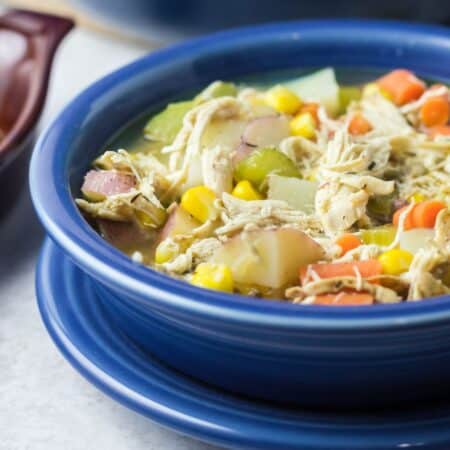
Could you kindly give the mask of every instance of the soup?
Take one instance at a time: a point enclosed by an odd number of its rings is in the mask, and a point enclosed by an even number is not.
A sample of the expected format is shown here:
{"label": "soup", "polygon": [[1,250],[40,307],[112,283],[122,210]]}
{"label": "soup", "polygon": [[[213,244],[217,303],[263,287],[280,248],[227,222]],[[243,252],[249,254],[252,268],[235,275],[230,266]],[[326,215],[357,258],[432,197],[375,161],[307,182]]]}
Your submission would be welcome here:
{"label": "soup", "polygon": [[271,85],[244,84],[216,81],[191,99],[170,104],[148,120],[144,126],[132,127],[126,135],[127,149],[116,147],[105,152],[93,162],[93,169],[86,174],[77,204],[85,216],[108,242],[126,253],[135,261],[200,287],[266,298],[276,298],[302,304],[343,305],[365,305],[411,301],[450,293],[450,214],[447,206],[450,199],[450,156],[449,89],[443,84],[428,85],[408,70],[398,69],[365,83],[348,86],[338,85],[333,68],[326,69]]}

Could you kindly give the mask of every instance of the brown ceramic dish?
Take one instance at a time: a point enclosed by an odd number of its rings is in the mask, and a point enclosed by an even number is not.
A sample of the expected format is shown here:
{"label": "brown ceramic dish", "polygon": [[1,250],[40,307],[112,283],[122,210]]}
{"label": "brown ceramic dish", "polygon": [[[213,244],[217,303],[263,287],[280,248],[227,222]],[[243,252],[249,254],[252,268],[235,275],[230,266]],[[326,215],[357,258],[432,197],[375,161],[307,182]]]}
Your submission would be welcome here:
{"label": "brown ceramic dish", "polygon": [[50,70],[54,54],[60,42],[75,24],[70,19],[20,10],[13,10],[0,17],[0,218],[8,211],[16,199],[27,173],[28,159],[34,138],[36,125],[43,107],[47,91]]}

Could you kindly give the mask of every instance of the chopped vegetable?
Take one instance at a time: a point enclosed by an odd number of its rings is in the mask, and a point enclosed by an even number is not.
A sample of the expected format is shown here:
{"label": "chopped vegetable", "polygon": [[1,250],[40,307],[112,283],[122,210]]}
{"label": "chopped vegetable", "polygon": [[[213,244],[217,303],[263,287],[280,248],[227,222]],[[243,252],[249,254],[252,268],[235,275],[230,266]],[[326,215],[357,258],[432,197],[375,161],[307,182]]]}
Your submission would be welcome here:
{"label": "chopped vegetable", "polygon": [[378,259],[382,265],[382,269],[384,274],[393,275],[398,275],[407,271],[413,259],[413,255],[409,252],[403,249],[392,249],[387,251],[380,255]]}
{"label": "chopped vegetable", "polygon": [[174,209],[169,208],[171,211],[168,217],[166,222],[163,227],[160,231],[156,241],[159,242],[167,238],[173,238],[177,236],[184,235],[188,235],[192,234],[193,230],[200,226],[202,222],[200,222],[191,215],[190,215],[188,211],[181,206],[177,205]]}
{"label": "chopped vegetable", "polygon": [[170,144],[175,138],[182,126],[183,119],[187,112],[195,106],[195,102],[191,101],[182,101],[184,102],[171,103],[161,112],[151,118],[145,127],[144,131],[146,138],[153,140],[160,141],[166,144]]}
{"label": "chopped vegetable", "polygon": [[426,248],[434,237],[435,233],[433,229],[427,228],[415,228],[410,230],[401,232],[399,239],[399,244],[401,248],[410,252],[413,254],[417,253],[421,248]]}
{"label": "chopped vegetable", "polygon": [[279,228],[275,230],[258,230],[241,233],[227,241],[213,256],[212,262],[225,264],[231,268],[235,282],[274,288],[280,288],[296,281],[299,267],[317,261],[323,257],[324,253],[322,248],[312,239],[302,232],[291,228]]}
{"label": "chopped vegetable", "polygon": [[81,191],[86,198],[92,201],[101,201],[110,196],[129,192],[136,186],[136,180],[134,175],[113,170],[90,170],[85,176]]}
{"label": "chopped vegetable", "polygon": [[214,204],[216,197],[213,191],[205,186],[197,186],[187,190],[183,195],[181,199],[181,206],[194,217],[194,218],[203,223],[209,220],[213,220],[217,218],[218,212]]}
{"label": "chopped vegetable", "polygon": [[387,91],[392,96],[393,100],[396,105],[403,105],[407,103],[418,99],[425,91],[425,84],[420,80],[410,71],[403,69],[397,69],[378,79],[377,82],[378,86]]}
{"label": "chopped vegetable", "polygon": [[420,119],[423,124],[427,127],[441,126],[446,125],[449,119],[450,111],[450,107],[448,97],[444,98],[439,96],[435,96],[427,98],[420,109]]}
{"label": "chopped vegetable", "polygon": [[222,291],[232,293],[234,288],[233,277],[232,273],[229,267],[223,264],[201,263],[197,267],[191,278],[191,283],[197,286],[209,289]]}
{"label": "chopped vegetable", "polygon": [[238,182],[232,192],[232,195],[243,200],[249,201],[256,200],[261,200],[264,198],[252,185],[248,180],[243,180]]}
{"label": "chopped vegetable", "polygon": [[374,299],[373,295],[365,292],[351,291],[342,291],[337,293],[329,294],[316,295],[314,299],[313,304],[317,305],[338,306],[354,306],[371,305],[374,303]]}
{"label": "chopped vegetable", "polygon": [[[404,224],[404,229],[407,230],[414,228],[434,228],[437,215],[442,209],[446,208],[446,204],[443,202],[435,200],[428,200],[426,201],[420,202],[414,205],[406,216]],[[393,225],[398,226],[401,214],[410,206],[406,206],[396,211],[393,217]]]}
{"label": "chopped vegetable", "polygon": [[278,112],[292,115],[298,111],[302,105],[302,101],[295,93],[283,86],[277,85],[270,89],[266,94],[266,103],[273,108]]}
{"label": "chopped vegetable", "polygon": [[319,184],[313,181],[303,180],[298,178],[275,175],[269,175],[268,182],[269,187],[268,192],[268,199],[286,201],[291,207],[312,215],[314,211],[314,206],[315,198]]}
{"label": "chopped vegetable", "polygon": [[336,240],[336,244],[340,246],[342,250],[343,255],[352,250],[360,246],[362,243],[361,239],[360,239],[355,235],[348,233],[342,235]]}
{"label": "chopped vegetable", "polygon": [[338,113],[339,109],[339,87],[336,81],[334,70],[331,68],[326,68],[306,76],[284,83],[284,85],[295,93],[305,101],[313,101],[319,103],[326,109],[329,114],[334,115]]}
{"label": "chopped vegetable", "polygon": [[261,148],[266,147],[278,146],[282,140],[288,137],[290,133],[289,125],[289,121],[286,116],[281,115],[277,116],[271,115],[273,116],[267,116],[256,118],[249,122],[247,126],[246,126],[242,135],[242,141],[246,144],[252,147],[257,147]]}
{"label": "chopped vegetable", "polygon": [[367,212],[370,217],[380,222],[385,223],[392,221],[392,216],[394,212],[394,201],[395,203],[397,193],[395,191],[391,194],[387,195],[376,195],[371,197],[368,202],[367,207]]}
{"label": "chopped vegetable", "polygon": [[346,112],[347,108],[351,102],[360,100],[362,93],[360,87],[346,86],[339,86],[339,110],[342,115]]}
{"label": "chopped vegetable", "polygon": [[376,259],[369,259],[369,260],[349,262],[329,263],[325,263],[311,264],[305,268],[305,266],[300,269],[300,277],[302,285],[311,280],[314,279],[311,274],[312,272],[320,278],[329,278],[349,276],[351,277],[355,276],[359,273],[362,278],[365,278],[382,274],[382,265],[380,261]]}
{"label": "chopped vegetable", "polygon": [[348,129],[351,134],[354,135],[362,135],[367,133],[372,130],[372,127],[370,123],[363,115],[359,113],[355,113],[349,123]]}
{"label": "chopped vegetable", "polygon": [[367,245],[372,244],[380,246],[389,246],[394,240],[396,236],[396,231],[395,227],[391,226],[381,226],[376,228],[361,230],[361,236],[363,243]]}
{"label": "chopped vegetable", "polygon": [[314,139],[316,132],[316,122],[313,116],[310,112],[302,112],[297,115],[291,120],[290,125],[290,129],[292,134],[296,136],[301,136],[308,139]]}
{"label": "chopped vegetable", "polygon": [[235,169],[234,175],[237,181],[247,180],[253,184],[258,190],[263,190],[266,179],[269,174],[275,174],[283,176],[295,177],[299,177],[299,172],[292,160],[279,151],[273,148],[265,148],[263,149],[254,151],[251,155],[239,162]]}

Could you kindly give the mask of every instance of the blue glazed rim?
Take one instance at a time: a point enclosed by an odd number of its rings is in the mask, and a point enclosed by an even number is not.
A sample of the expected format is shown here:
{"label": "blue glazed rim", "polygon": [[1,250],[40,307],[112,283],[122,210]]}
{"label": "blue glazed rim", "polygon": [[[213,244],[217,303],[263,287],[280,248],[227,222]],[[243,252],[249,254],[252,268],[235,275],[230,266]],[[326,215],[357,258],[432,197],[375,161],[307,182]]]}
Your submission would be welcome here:
{"label": "blue glazed rim", "polygon": [[405,302],[400,304],[338,308],[323,306],[304,306],[274,301],[261,301],[254,298],[203,290],[134,263],[103,240],[86,222],[76,208],[68,183],[65,153],[68,146],[74,139],[72,123],[82,123],[81,115],[86,113],[97,98],[145,70],[165,68],[169,70],[171,62],[181,58],[188,59],[199,54],[220,55],[225,51],[236,49],[245,44],[261,45],[301,40],[303,46],[310,41],[324,45],[336,39],[344,45],[364,45],[364,42],[379,43],[380,51],[374,58],[373,64],[380,68],[392,67],[391,55],[383,52],[383,46],[393,42],[402,43],[399,51],[404,52],[409,48],[420,49],[422,57],[411,62],[410,68],[422,74],[445,80],[450,78],[449,65],[435,59],[435,55],[428,56],[427,49],[431,48],[450,60],[450,32],[444,27],[406,24],[401,22],[388,21],[323,20],[292,22],[241,28],[196,39],[156,52],[122,68],[94,83],[69,104],[39,138],[31,161],[30,184],[33,202],[40,219],[51,238],[81,267],[103,283],[161,308],[172,308],[204,317],[262,326],[295,328],[357,330],[396,328],[440,323],[450,319],[450,295],[419,302]]}

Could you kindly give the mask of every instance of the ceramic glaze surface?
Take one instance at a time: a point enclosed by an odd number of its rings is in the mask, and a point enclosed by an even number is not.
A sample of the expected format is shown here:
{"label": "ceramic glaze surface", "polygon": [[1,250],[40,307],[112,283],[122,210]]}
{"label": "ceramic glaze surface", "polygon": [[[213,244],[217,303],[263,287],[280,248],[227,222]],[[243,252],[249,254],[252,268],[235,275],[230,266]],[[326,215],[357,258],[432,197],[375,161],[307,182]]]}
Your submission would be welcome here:
{"label": "ceramic glaze surface", "polygon": [[139,115],[158,108],[183,92],[198,89],[215,79],[233,79],[254,74],[263,75],[275,70],[302,69],[329,65],[341,68],[357,67],[378,70],[406,66],[426,78],[449,81],[450,75],[450,47],[450,33],[444,28],[378,22],[320,21],[247,28],[210,36],[157,52],[117,71],[94,84],[70,104],[40,138],[32,163],[30,183],[36,209],[50,236],[73,261],[98,283],[96,287],[105,308],[121,328],[141,346],[181,371],[227,389],[274,401],[320,406],[361,407],[376,406],[445,396],[448,391],[445,381],[450,375],[450,297],[392,305],[339,308],[294,305],[202,290],[136,264],[102,240],[82,217],[74,204],[73,196],[78,194],[83,175],[92,160],[116,131]]}
{"label": "ceramic glaze surface", "polygon": [[159,423],[180,432],[214,444],[233,448],[250,449],[359,450],[386,450],[399,448],[448,449],[450,438],[450,404],[391,412],[369,413],[322,413],[299,409],[281,409],[262,402],[252,402],[208,387],[169,369],[151,355],[143,353],[118,330],[100,301],[93,282],[47,239],[42,250],[36,276],[39,307],[46,326],[56,344],[71,364],[96,386],[120,402]]}

